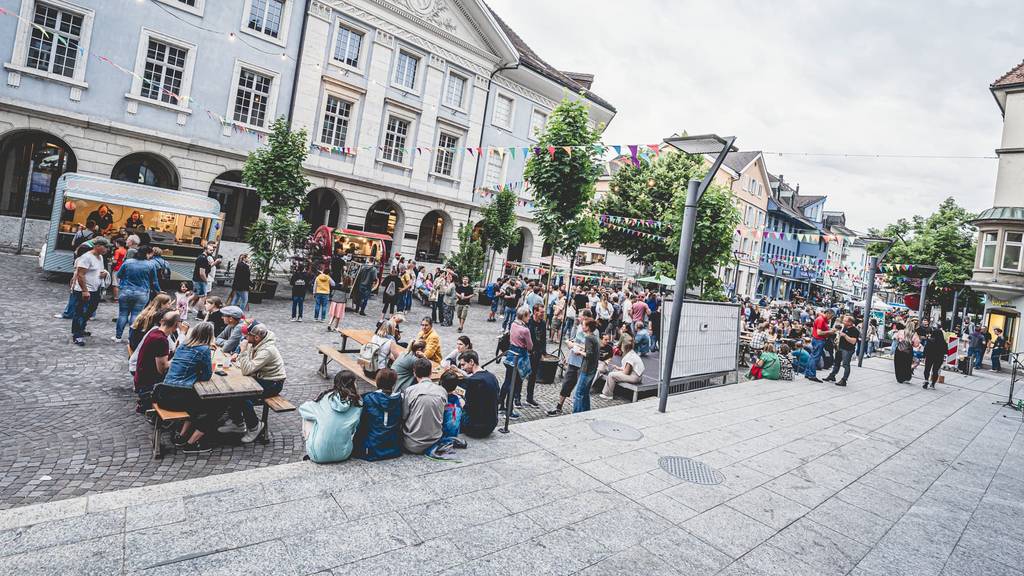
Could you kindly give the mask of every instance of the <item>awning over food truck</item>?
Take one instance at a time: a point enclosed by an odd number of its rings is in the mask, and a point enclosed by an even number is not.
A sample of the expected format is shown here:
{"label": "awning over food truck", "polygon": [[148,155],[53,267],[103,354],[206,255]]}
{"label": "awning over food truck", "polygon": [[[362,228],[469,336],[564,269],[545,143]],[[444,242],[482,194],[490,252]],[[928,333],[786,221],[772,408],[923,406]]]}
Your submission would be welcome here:
{"label": "awning over food truck", "polygon": [[[58,182],[57,195],[129,206],[141,209],[212,218],[218,218],[221,208],[218,201],[205,195],[153,187],[94,176],[75,173],[63,174]],[[62,204],[55,204],[54,216],[59,218]]]}

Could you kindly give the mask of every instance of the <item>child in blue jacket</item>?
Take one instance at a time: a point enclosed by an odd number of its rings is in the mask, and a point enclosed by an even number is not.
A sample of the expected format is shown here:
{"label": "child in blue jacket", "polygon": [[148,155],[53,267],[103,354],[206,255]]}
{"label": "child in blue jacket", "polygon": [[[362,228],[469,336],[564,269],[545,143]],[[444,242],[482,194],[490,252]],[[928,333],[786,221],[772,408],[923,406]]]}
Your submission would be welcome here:
{"label": "child in blue jacket", "polygon": [[365,395],[363,399],[363,413],[356,439],[356,456],[369,461],[374,461],[394,458],[401,455],[400,440],[402,421],[402,394],[393,392],[397,379],[397,373],[389,368],[379,368],[376,374],[376,384],[378,389]]}

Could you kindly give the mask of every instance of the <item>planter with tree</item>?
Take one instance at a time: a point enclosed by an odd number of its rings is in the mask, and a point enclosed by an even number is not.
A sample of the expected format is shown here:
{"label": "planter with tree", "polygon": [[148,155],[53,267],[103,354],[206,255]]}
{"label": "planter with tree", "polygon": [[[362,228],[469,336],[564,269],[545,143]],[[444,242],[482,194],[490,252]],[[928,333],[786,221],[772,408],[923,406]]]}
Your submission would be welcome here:
{"label": "planter with tree", "polygon": [[282,116],[273,123],[266,144],[249,154],[243,169],[243,182],[255,189],[261,201],[261,216],[249,226],[246,233],[253,275],[253,284],[249,298],[273,297],[277,283],[269,278],[276,267],[304,246],[310,232],[308,224],[297,218],[306,201],[306,191],[310,185],[301,166],[308,153],[308,137],[305,129],[293,133]]}

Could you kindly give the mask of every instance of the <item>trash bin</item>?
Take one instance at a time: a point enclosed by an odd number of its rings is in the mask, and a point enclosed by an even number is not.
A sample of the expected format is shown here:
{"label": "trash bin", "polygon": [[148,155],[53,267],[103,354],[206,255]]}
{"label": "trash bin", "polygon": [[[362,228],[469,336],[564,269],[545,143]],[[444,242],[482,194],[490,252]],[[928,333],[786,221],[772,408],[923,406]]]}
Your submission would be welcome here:
{"label": "trash bin", "polygon": [[541,360],[538,372],[537,382],[543,384],[550,384],[555,381],[558,365],[558,357],[550,354],[544,354],[541,359]]}

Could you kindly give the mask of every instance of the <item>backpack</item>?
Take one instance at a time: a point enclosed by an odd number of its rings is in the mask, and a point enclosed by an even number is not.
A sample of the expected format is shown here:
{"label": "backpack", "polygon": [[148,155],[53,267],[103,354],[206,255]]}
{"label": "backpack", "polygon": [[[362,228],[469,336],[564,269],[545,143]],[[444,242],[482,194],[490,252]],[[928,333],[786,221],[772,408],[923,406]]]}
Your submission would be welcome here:
{"label": "backpack", "polygon": [[396,282],[392,281],[388,283],[388,284],[384,291],[384,294],[389,297],[394,297],[396,293]]}
{"label": "backpack", "polygon": [[386,338],[376,335],[374,335],[370,342],[367,342],[360,350],[357,362],[362,368],[365,375],[371,378],[375,377],[380,364],[380,350],[383,344],[387,342]]}
{"label": "backpack", "polygon": [[398,457],[401,453],[399,444],[402,422],[402,396],[398,393],[388,395],[382,391],[378,390],[366,395],[363,399],[363,411],[361,417],[361,422],[354,446],[356,455],[369,461],[375,461]]}

